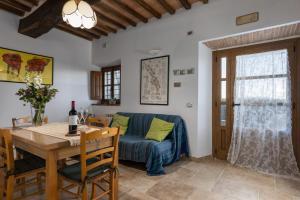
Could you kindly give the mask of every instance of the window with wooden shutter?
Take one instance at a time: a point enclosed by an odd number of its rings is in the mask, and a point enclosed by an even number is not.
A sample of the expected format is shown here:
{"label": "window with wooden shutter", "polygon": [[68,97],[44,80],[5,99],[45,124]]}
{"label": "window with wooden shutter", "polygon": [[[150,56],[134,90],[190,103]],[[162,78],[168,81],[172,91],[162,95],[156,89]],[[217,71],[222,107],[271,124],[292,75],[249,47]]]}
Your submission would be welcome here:
{"label": "window with wooden shutter", "polygon": [[102,104],[118,105],[120,104],[121,90],[121,69],[120,65],[116,65],[118,66],[107,67],[103,67],[101,71],[102,71],[102,85],[103,85],[102,89],[102,93],[103,97],[102,100]]}
{"label": "window with wooden shutter", "polygon": [[122,66],[118,65],[117,66],[107,67],[102,67],[101,71],[92,71],[91,74],[91,99],[94,100],[99,100],[98,104],[107,105],[120,105],[121,93],[121,67]]}
{"label": "window with wooden shutter", "polygon": [[91,78],[91,92],[90,94],[91,100],[97,100],[101,101],[102,99],[102,72],[100,71],[91,71],[90,80]]}

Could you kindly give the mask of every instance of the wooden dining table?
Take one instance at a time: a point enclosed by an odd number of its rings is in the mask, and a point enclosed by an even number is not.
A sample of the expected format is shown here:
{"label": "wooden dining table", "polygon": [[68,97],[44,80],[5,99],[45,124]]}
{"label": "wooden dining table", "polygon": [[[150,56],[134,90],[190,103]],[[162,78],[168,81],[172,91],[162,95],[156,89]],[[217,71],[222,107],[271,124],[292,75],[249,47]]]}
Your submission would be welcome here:
{"label": "wooden dining table", "polygon": [[[47,200],[55,200],[59,199],[58,182],[58,161],[75,156],[80,154],[80,146],[71,146],[69,141],[59,138],[20,128],[11,128],[11,133],[12,131],[14,145],[19,148],[31,153],[42,158],[46,160],[46,179],[45,194]],[[96,144],[88,144],[88,149],[92,150],[96,148],[104,148],[112,145],[112,141],[111,138],[106,138]],[[116,186],[115,197],[118,197],[118,177],[116,181],[115,180]]]}

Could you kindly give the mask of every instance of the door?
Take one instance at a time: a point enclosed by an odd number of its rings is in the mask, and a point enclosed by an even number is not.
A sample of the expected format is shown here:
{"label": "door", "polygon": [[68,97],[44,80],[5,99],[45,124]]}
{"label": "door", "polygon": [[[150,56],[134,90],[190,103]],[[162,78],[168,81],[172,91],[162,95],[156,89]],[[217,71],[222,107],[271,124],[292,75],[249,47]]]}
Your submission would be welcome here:
{"label": "door", "polygon": [[[300,74],[299,65],[299,54],[295,45],[299,44],[299,39],[294,39],[269,43],[219,51],[214,51],[213,56],[213,106],[212,110],[213,114],[213,156],[220,159],[227,159],[228,152],[230,147],[233,124],[234,116],[234,107],[239,106],[239,102],[234,102],[234,84],[236,76],[236,68],[237,58],[243,56],[247,55],[251,56],[260,53],[282,50],[288,52],[289,66],[291,73],[292,95],[293,108],[292,113],[293,122],[298,119],[299,113],[299,108],[296,106],[299,101],[299,90],[299,72]],[[299,126],[297,123],[293,123],[293,129],[292,127],[294,150],[299,166],[300,156],[300,142],[298,138],[300,138]],[[265,73],[263,76],[251,77],[251,79],[255,78],[257,82],[261,79],[270,78]],[[282,74],[278,76],[285,76]]]}
{"label": "door", "polygon": [[230,144],[231,139],[232,119],[231,120],[232,112],[231,106],[232,104],[232,76],[231,78],[232,71],[231,52],[215,52],[213,58],[214,56],[213,77],[213,115],[213,156],[222,159],[226,159]]}

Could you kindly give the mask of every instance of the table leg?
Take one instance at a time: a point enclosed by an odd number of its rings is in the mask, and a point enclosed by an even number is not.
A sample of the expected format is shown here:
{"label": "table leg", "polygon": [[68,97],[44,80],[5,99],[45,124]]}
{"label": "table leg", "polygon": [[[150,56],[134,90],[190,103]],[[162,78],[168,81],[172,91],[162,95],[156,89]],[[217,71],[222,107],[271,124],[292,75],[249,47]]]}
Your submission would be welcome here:
{"label": "table leg", "polygon": [[4,197],[5,183],[5,177],[4,173],[2,169],[0,169],[0,200],[2,200]]}
{"label": "table leg", "polygon": [[50,151],[47,156],[46,163],[46,199],[49,200],[58,200],[58,183],[57,164],[57,159],[56,152],[54,151]]}

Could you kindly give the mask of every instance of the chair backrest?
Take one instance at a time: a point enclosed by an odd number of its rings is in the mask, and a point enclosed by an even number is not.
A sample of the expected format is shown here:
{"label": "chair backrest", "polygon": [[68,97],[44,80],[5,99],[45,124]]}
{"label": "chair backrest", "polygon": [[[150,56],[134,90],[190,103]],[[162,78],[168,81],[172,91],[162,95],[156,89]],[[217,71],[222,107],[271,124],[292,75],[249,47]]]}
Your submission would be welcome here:
{"label": "chair backrest", "polygon": [[[25,126],[32,123],[32,118],[29,116],[24,116],[26,117],[12,118],[12,122],[13,128]],[[47,124],[48,122],[48,117],[44,117],[43,122],[43,123]]]}
{"label": "chair backrest", "polygon": [[96,117],[89,117],[87,120],[87,124],[91,126],[106,127],[110,126],[109,125],[109,119],[106,117],[102,116],[98,116]]}
{"label": "chair backrest", "polygon": [[[83,182],[84,180],[87,175],[88,171],[92,170],[100,166],[106,165],[110,165],[111,168],[117,168],[118,154],[119,132],[119,128],[110,128],[106,127],[92,132],[81,132],[81,136],[80,138],[81,144],[80,148],[81,154],[80,153],[81,161],[81,178]],[[87,143],[98,142],[104,142],[104,139],[107,139],[107,141],[111,141],[109,140],[110,138],[112,142],[110,146],[100,149],[98,149],[90,151],[87,150]],[[86,161],[93,158],[97,160],[97,161],[90,164]],[[107,157],[106,158],[105,154],[111,154],[111,156]]]}
{"label": "chair backrest", "polygon": [[0,129],[0,167],[6,167],[7,169],[7,171],[13,171],[14,169],[14,159],[13,150],[12,135],[10,130],[8,129]]}

